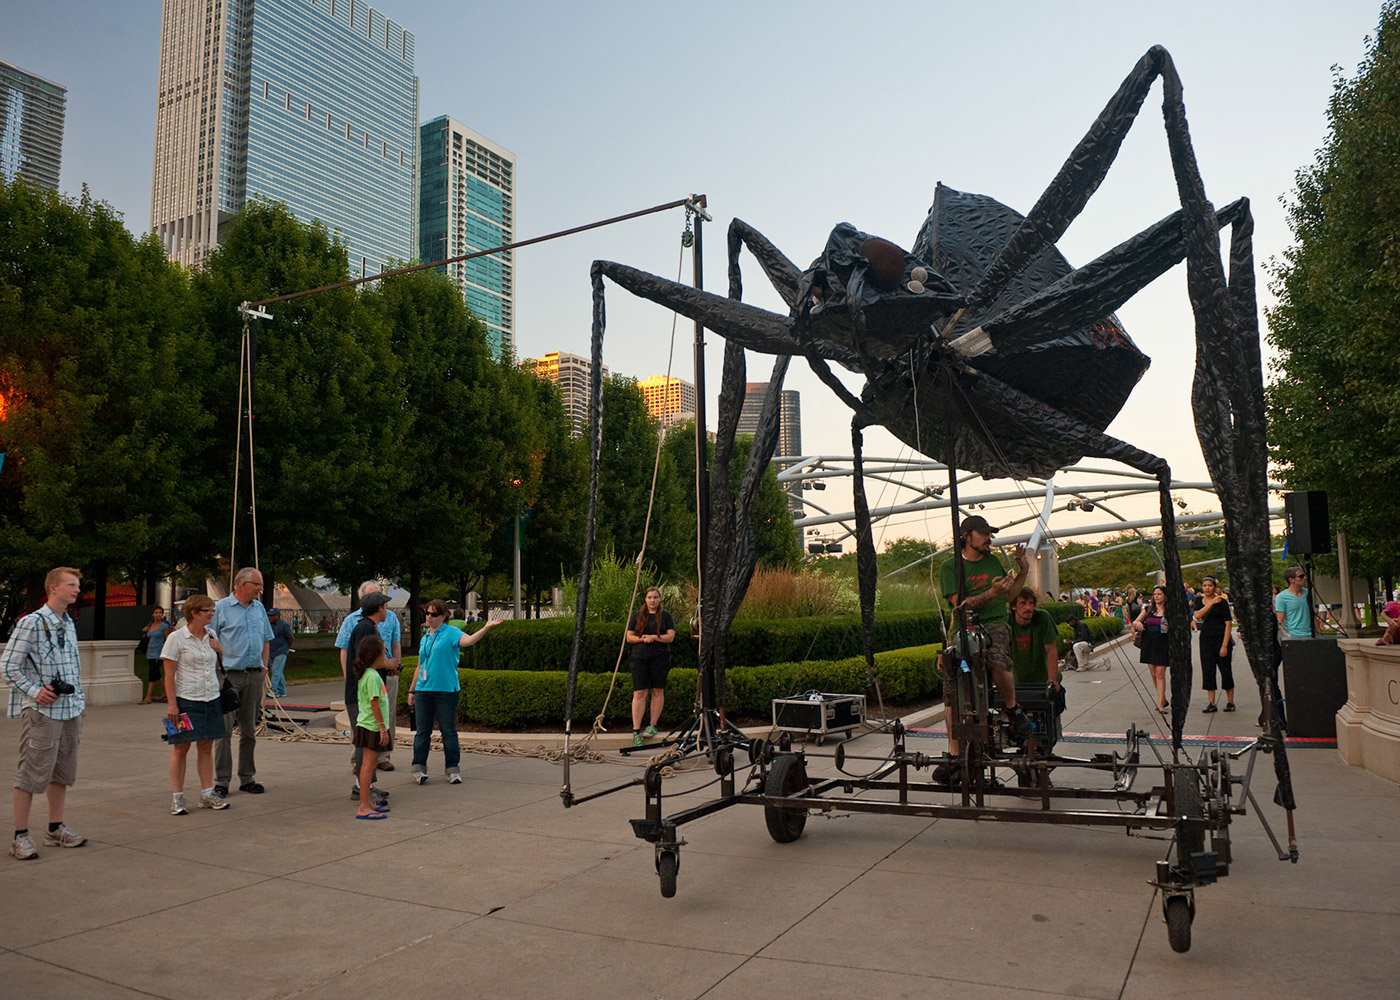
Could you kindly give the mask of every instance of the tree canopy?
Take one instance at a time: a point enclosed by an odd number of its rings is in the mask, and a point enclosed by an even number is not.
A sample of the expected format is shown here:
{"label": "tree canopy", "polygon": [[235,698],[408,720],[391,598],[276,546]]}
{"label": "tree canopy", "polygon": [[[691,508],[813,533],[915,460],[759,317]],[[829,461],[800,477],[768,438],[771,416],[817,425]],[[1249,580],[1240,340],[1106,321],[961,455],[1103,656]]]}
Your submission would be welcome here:
{"label": "tree canopy", "polygon": [[1394,486],[1400,474],[1400,219],[1400,176],[1395,153],[1400,147],[1400,3],[1391,0],[1382,7],[1378,28],[1354,77],[1337,73],[1327,113],[1330,133],[1312,164],[1298,171],[1288,217],[1296,242],[1273,264],[1273,289],[1279,304],[1268,312],[1270,340],[1278,355],[1267,395],[1272,460],[1282,481],[1293,489],[1327,491],[1332,530],[1348,532],[1353,570],[1376,575],[1392,573],[1400,562],[1400,491]]}
{"label": "tree canopy", "polygon": [[186,461],[203,453],[213,421],[202,405],[201,377],[211,358],[208,344],[199,336],[185,275],[167,261],[157,240],[133,238],[110,209],[85,194],[76,201],[0,179],[0,384],[0,450],[7,455],[0,477],[0,629],[27,602],[42,596],[41,573],[53,565],[77,565],[93,576],[108,568],[134,574],[149,562],[167,569],[214,550],[201,522],[209,512],[203,481],[187,473]]}

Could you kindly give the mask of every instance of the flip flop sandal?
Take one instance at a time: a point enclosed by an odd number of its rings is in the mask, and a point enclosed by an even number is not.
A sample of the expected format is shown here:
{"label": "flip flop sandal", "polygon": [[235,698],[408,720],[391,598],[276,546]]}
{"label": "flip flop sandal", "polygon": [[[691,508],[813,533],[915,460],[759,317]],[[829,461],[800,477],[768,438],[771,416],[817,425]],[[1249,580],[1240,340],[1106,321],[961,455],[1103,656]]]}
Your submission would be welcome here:
{"label": "flip flop sandal", "polygon": [[372,812],[371,813],[362,815],[357,814],[355,817],[356,820],[382,820],[387,818],[382,812]]}

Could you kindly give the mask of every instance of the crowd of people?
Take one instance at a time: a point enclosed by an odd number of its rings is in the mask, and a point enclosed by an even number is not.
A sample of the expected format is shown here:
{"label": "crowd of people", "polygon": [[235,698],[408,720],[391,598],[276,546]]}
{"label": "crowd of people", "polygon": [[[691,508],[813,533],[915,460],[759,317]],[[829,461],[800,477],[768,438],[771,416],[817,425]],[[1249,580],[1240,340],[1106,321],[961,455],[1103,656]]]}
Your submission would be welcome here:
{"label": "crowd of people", "polygon": [[[251,566],[235,574],[232,593],[217,601],[199,593],[184,600],[181,624],[171,624],[157,608],[142,630],[149,677],[143,704],[164,701],[172,816],[189,814],[185,789],[190,745],[195,747],[199,809],[229,810],[234,771],[232,733],[238,729],[237,790],[247,794],[264,794],[256,769],[256,730],[267,684],[285,693],[284,665],[294,634],[277,609],[267,609],[261,600],[263,576]],[[10,855],[22,861],[39,856],[29,824],[34,795],[46,796],[49,824],[41,839],[44,846],[75,849],[88,842],[64,823],[67,792],[76,780],[85,708],[75,623],[70,611],[81,591],[81,573],[74,567],[55,567],[45,578],[45,603],[18,621],[0,659],[0,673],[9,685],[8,717],[21,719],[19,757],[13,792],[14,831]],[[377,771],[395,769],[391,759],[402,653],[400,626],[377,582],[368,580],[359,590],[360,606],[343,620],[336,641],[346,682],[346,708],[352,723],[355,817],[362,820],[382,820],[390,813],[386,794],[373,783]],[[407,697],[416,722],[412,775],[419,785],[427,781],[427,761],[434,722],[441,729],[448,782],[461,783],[455,711],[458,654],[500,624],[499,619],[470,634],[447,622],[448,607],[438,599],[427,605],[427,631]]]}
{"label": "crowd of people", "polygon": [[[143,704],[164,701],[172,816],[188,814],[185,791],[189,746],[195,745],[199,808],[227,810],[234,771],[231,734],[238,728],[237,786],[240,793],[263,794],[256,770],[256,729],[266,686],[285,695],[285,663],[293,637],[292,626],[262,603],[263,578],[255,568],[238,571],[231,594],[217,601],[194,594],[183,603],[183,623],[171,624],[157,607],[142,630],[149,675]],[[43,845],[73,849],[87,842],[64,823],[67,790],[75,782],[85,706],[72,608],[80,593],[80,571],[71,567],[56,567],[45,578],[46,603],[19,620],[0,659],[0,671],[10,686],[9,717],[21,719],[19,758],[13,793],[14,832],[10,854],[21,861],[38,856],[29,820],[34,795],[44,794],[49,810]],[[996,530],[978,515],[962,521],[963,582],[959,585],[952,561],[944,565],[940,582],[952,608],[972,612],[988,637],[987,662],[1016,734],[1027,737],[1032,725],[1017,699],[1016,684],[1042,683],[1062,698],[1057,630],[1033,589],[1024,586],[1029,564],[1023,548],[1015,549],[1016,573],[1008,572],[990,546]],[[402,661],[402,627],[377,581],[367,581],[358,590],[359,607],[341,621],[335,641],[344,675],[346,709],[353,726],[351,764],[356,820],[377,821],[389,816],[388,794],[374,783],[377,772],[394,770],[395,719]],[[449,784],[461,783],[456,717],[459,651],[483,639],[501,620],[468,634],[443,600],[431,600],[425,608],[426,627],[406,698],[415,724],[412,775],[416,785],[427,782],[432,727],[442,732],[445,775]],[[631,648],[633,742],[637,747],[658,734],[676,626],[656,587],[649,587],[642,608],[627,622],[626,641]],[[1221,711],[1216,694],[1225,692],[1224,713],[1237,710],[1232,665],[1235,627],[1227,592],[1209,575],[1202,578],[1199,595],[1187,587],[1190,627],[1197,635],[1206,713]],[[1132,587],[1105,599],[1088,590],[1081,601],[1086,615],[1120,615],[1137,637],[1141,663],[1149,668],[1160,713],[1167,714],[1168,620],[1166,590],[1159,584],[1142,600]],[[1321,624],[1302,568],[1291,567],[1274,599],[1273,684],[1277,692],[1282,640],[1316,635]],[[1388,601],[1381,611],[1387,628],[1380,644],[1400,643],[1400,603]],[[1074,616],[1076,647],[1093,645],[1086,628]],[[1084,667],[1090,653],[1075,649],[1066,668]],[[935,769],[934,781],[948,781],[947,764]]]}

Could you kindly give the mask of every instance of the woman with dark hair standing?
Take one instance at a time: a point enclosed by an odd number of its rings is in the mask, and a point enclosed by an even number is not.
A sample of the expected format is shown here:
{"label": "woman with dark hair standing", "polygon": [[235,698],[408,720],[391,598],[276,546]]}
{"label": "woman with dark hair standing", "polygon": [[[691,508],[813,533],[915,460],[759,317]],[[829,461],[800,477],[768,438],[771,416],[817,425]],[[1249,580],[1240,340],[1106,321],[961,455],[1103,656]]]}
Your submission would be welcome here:
{"label": "woman with dark hair standing", "polygon": [[457,711],[460,683],[457,671],[460,665],[460,650],[477,642],[501,621],[488,621],[475,633],[469,634],[447,622],[448,610],[444,600],[432,599],[425,607],[425,633],[420,640],[418,648],[419,662],[407,695],[408,710],[414,713],[415,725],[413,757],[411,768],[415,783],[422,785],[428,780],[427,763],[434,719],[441,731],[446,773],[449,783],[460,784],[460,747],[457,730]]}
{"label": "woman with dark hair standing", "polygon": [[[633,719],[633,746],[642,746],[644,737],[655,736],[664,705],[665,686],[671,663],[670,646],[675,637],[674,621],[670,613],[661,609],[661,593],[656,586],[647,589],[643,608],[633,615],[626,632],[626,642],[632,646],[630,662],[633,681],[632,715]],[[643,732],[641,725],[646,712],[648,690],[651,698],[650,724]]]}
{"label": "woman with dark hair standing", "polygon": [[1199,648],[1203,686],[1208,696],[1208,703],[1203,713],[1216,713],[1216,677],[1218,668],[1221,684],[1227,696],[1226,712],[1234,712],[1236,708],[1234,700],[1234,684],[1231,661],[1233,645],[1231,638],[1231,611],[1228,601],[1220,590],[1214,576],[1204,576],[1201,585],[1201,606],[1194,614],[1199,634]]}
{"label": "woman with dark hair standing", "polygon": [[1167,635],[1167,602],[1165,589],[1160,585],[1153,588],[1150,601],[1146,602],[1131,625],[1135,632],[1141,633],[1140,662],[1149,666],[1157,695],[1159,713],[1165,716],[1169,703],[1166,696],[1166,675],[1169,662]]}

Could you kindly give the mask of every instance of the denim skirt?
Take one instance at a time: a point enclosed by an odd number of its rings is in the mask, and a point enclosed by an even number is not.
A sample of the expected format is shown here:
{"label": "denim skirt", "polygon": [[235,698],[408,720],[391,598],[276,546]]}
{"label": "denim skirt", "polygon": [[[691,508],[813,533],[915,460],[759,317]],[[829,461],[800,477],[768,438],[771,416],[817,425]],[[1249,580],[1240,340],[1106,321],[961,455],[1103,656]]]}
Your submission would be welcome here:
{"label": "denim skirt", "polygon": [[176,697],[177,707],[181,713],[188,715],[193,729],[166,736],[166,742],[172,745],[219,740],[226,734],[223,715],[218,697],[208,702],[190,700]]}

